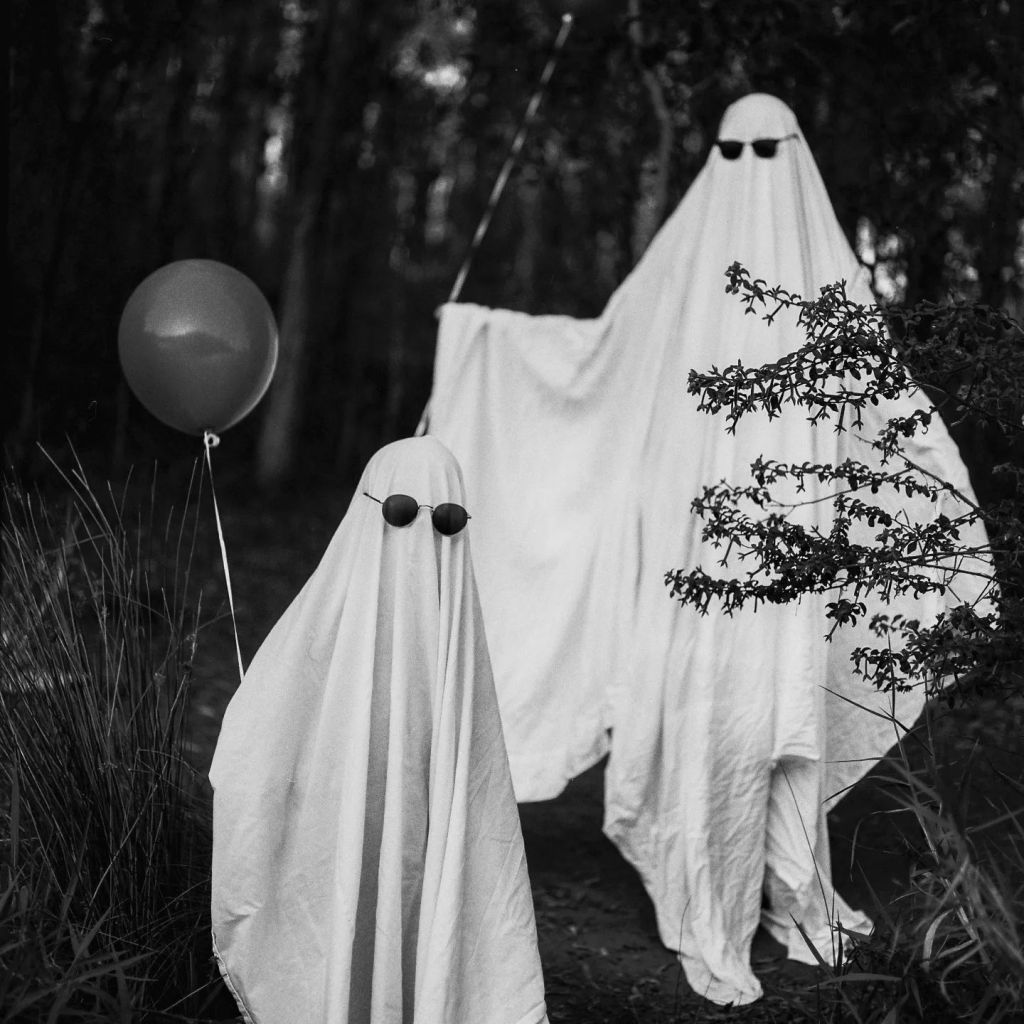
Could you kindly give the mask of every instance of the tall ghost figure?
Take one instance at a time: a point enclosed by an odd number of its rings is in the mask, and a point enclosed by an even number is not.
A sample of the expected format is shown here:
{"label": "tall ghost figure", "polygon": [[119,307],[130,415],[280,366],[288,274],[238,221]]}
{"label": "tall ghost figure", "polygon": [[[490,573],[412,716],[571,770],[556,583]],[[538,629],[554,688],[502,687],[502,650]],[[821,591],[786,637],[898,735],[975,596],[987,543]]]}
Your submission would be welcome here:
{"label": "tall ghost figure", "polygon": [[[450,452],[434,438],[415,438],[389,444],[370,460],[344,518],[317,569],[265,640],[226,712],[210,775],[215,792],[212,924],[217,960],[248,1022],[276,1024],[544,1024],[546,1016],[530,886],[468,547],[476,519],[451,536],[452,518],[426,506],[466,505],[460,470]],[[419,507],[405,526],[385,521],[382,503],[393,495],[410,495]]]}
{"label": "tall ghost figure", "polygon": [[[845,279],[851,299],[871,304],[872,294],[837,220],[794,114],[775,97],[755,93],[734,103],[724,114],[718,139],[744,144],[731,160],[716,146],[687,194],[599,317],[588,321],[448,304],[442,313],[429,427],[461,460],[470,501],[486,520],[473,536],[483,607],[514,782],[519,800],[549,799],[611,748],[606,777],[605,831],[640,874],[654,904],[662,942],[678,952],[692,988],[718,1003],[753,1001],[762,991],[748,963],[752,937],[761,922],[799,959],[811,958],[794,916],[826,959],[832,954],[836,923],[856,931],[871,925],[832,891],[824,810],[830,796],[855,781],[894,741],[892,727],[829,692],[884,710],[888,701],[851,672],[849,634],[841,646],[826,644],[825,598],[810,595],[794,605],[703,616],[670,600],[663,579],[668,569],[743,572],[743,566],[717,567],[722,553],[705,545],[689,505],[706,484],[749,481],[749,464],[760,454],[783,461],[834,462],[847,456],[878,463],[869,443],[886,418],[925,404],[915,396],[870,411],[859,435],[812,425],[801,410],[744,418],[731,436],[722,418],[701,414],[685,387],[690,369],[770,363],[805,342],[794,314],[767,325],[724,291],[726,268],[739,260],[754,277],[813,298],[823,286]],[[938,420],[910,445],[914,462],[972,495],[956,446]],[[808,528],[830,529],[828,491],[811,487],[788,515]],[[926,620],[942,608],[929,597],[892,608]],[[903,698],[899,715],[913,721],[923,700],[916,692]],[[900,500],[904,513],[930,520],[937,509]],[[957,579],[947,600],[976,598],[969,583]],[[953,497],[939,511],[956,514]]]}

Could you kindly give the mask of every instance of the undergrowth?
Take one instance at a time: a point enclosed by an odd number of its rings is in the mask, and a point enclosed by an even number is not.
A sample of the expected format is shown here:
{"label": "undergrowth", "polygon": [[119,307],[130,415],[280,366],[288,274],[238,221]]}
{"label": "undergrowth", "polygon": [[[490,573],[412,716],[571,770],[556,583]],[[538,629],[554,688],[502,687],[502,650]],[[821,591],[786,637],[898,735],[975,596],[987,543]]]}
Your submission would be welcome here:
{"label": "undergrowth", "polygon": [[[905,1022],[993,1024],[1020,1020],[1024,1009],[1024,817],[1019,798],[1024,792],[1020,782],[1008,777],[999,789],[1011,799],[1000,804],[984,798],[969,782],[970,772],[959,768],[957,784],[951,784],[949,768],[941,762],[931,724],[934,708],[928,708],[919,727],[901,737],[882,779],[894,805],[891,812],[904,818],[901,834],[915,863],[906,892],[887,906],[877,899],[871,936],[848,936],[834,963],[818,962],[827,977],[819,985],[825,996],[814,1019],[842,1024],[893,1024]],[[992,830],[999,833],[988,845],[982,842]]]}
{"label": "undergrowth", "polygon": [[11,483],[3,487],[3,584],[0,593],[0,769],[5,785],[0,853],[0,1007],[4,1021],[103,1021],[172,1020],[202,1011],[212,978],[207,946],[209,813],[201,788],[183,756],[191,664],[197,641],[199,598],[191,575],[197,500],[193,481],[183,507],[158,522],[155,490],[145,513],[128,511],[126,495],[93,491],[80,465],[62,478],[63,500],[49,503]]}

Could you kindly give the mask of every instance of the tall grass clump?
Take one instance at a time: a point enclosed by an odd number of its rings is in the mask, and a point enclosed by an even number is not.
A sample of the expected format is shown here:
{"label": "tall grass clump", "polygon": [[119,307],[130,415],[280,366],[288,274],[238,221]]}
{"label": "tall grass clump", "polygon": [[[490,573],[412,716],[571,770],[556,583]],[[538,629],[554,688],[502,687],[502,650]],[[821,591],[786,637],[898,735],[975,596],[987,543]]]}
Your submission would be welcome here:
{"label": "tall grass clump", "polygon": [[158,1014],[195,1012],[211,980],[207,948],[209,816],[196,777],[183,756],[191,665],[196,647],[199,600],[191,572],[196,530],[195,474],[183,509],[158,519],[155,486],[142,501],[143,511],[129,511],[128,493],[96,492],[79,464],[68,474],[60,473],[61,495],[57,501],[32,496],[15,483],[4,484],[0,608],[0,766],[5,788],[0,800],[0,1016],[3,1020],[88,1021],[185,1019]]}
{"label": "tall grass clump", "polygon": [[900,831],[914,865],[907,889],[894,904],[879,910],[872,935],[852,937],[833,964],[818,960],[831,976],[823,984],[826,996],[818,1019],[836,1024],[892,1024],[906,1020],[931,1024],[1011,1024],[1024,1014],[1024,823],[1019,799],[1024,787],[1010,779],[1006,788],[1011,800],[1000,806],[968,784],[969,770],[962,771],[961,786],[949,786],[948,773],[938,759],[931,727],[934,708],[928,708],[921,728],[900,738],[890,767],[881,780],[893,800],[892,812],[905,820]]}

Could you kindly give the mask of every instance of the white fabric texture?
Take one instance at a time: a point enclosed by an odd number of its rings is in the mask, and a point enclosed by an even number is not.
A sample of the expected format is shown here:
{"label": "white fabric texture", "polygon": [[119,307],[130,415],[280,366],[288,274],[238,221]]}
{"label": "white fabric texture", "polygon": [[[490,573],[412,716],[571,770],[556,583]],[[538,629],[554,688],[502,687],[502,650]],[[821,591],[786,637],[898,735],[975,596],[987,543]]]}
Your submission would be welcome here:
{"label": "white fabric texture", "polygon": [[260,1024],[535,1024],[547,1021],[530,886],[470,557],[470,538],[480,520],[476,508],[467,527],[451,538],[436,532],[426,507],[407,528],[385,524],[379,500],[400,492],[430,506],[450,501],[467,507],[459,466],[440,441],[427,437],[394,442],[371,458],[344,518],[317,569],[265,640],[226,711],[210,774],[215,791],[212,926],[220,966],[248,1020]]}
{"label": "white fabric texture", "polygon": [[[598,319],[529,315],[468,305],[446,305],[440,323],[429,429],[453,450],[464,470],[469,501],[484,514],[474,539],[481,594],[514,783],[520,801],[552,798],[577,774],[613,747],[606,775],[605,831],[638,870],[655,906],[662,942],[678,952],[692,988],[718,1003],[749,1003],[762,992],[748,961],[765,891],[770,902],[762,921],[796,959],[813,960],[794,916],[826,959],[832,956],[835,921],[854,931],[871,927],[866,917],[846,906],[831,888],[825,801],[863,774],[895,741],[893,726],[828,692],[876,707],[886,700],[850,670],[849,648],[865,640],[867,616],[839,647],[826,644],[825,597],[805,597],[798,605],[743,610],[729,617],[713,606],[706,617],[669,599],[663,576],[671,568],[742,573],[741,565],[715,569],[722,553],[704,544],[689,505],[707,483],[749,481],[749,464],[760,454],[786,461],[836,462],[848,454],[878,464],[868,443],[887,416],[926,404],[916,396],[868,412],[861,438],[811,426],[801,410],[744,418],[732,436],[685,391],[689,371],[740,362],[752,367],[779,358],[805,341],[793,315],[767,325],[724,291],[724,270],[738,260],[756,277],[812,298],[822,286],[845,278],[852,298],[870,304],[871,292],[841,229],[793,113],[778,99],[756,93],[733,104],[723,117],[720,139],[781,139],[774,159],[758,158],[749,146],[732,162],[715,150],[682,201]],[[943,424],[913,442],[914,460],[971,494],[965,469]],[[811,488],[789,517],[807,526],[829,529],[828,490]],[[914,693],[900,697],[899,714],[912,722],[923,701]],[[935,602],[899,602],[923,619],[938,610]],[[912,509],[930,520],[934,506]]]}

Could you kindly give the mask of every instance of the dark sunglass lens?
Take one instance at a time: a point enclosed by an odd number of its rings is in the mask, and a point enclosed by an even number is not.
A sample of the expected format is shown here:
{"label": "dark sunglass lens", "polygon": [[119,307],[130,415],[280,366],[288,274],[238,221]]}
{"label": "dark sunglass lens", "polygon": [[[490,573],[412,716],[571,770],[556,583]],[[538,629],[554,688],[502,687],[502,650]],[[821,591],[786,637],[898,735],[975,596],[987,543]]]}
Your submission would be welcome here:
{"label": "dark sunglass lens", "polygon": [[410,525],[416,517],[418,510],[418,504],[415,499],[410,496],[402,494],[394,494],[385,499],[382,505],[382,514],[387,523],[396,527],[402,527]]}
{"label": "dark sunglass lens", "polygon": [[432,514],[433,525],[438,532],[446,536],[453,536],[462,530],[466,525],[468,518],[466,510],[460,505],[452,503],[444,503],[435,507]]}
{"label": "dark sunglass lens", "polygon": [[738,141],[724,140],[718,140],[717,144],[723,157],[728,160],[735,160],[740,156],[743,147],[743,143]]}
{"label": "dark sunglass lens", "polygon": [[774,139],[759,139],[752,142],[752,146],[757,156],[764,158],[771,158],[775,156],[778,144],[780,140]]}

